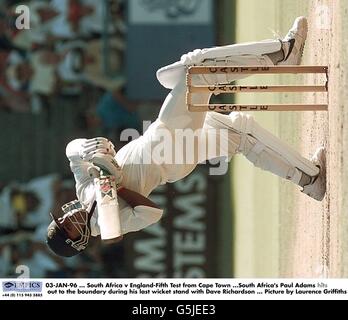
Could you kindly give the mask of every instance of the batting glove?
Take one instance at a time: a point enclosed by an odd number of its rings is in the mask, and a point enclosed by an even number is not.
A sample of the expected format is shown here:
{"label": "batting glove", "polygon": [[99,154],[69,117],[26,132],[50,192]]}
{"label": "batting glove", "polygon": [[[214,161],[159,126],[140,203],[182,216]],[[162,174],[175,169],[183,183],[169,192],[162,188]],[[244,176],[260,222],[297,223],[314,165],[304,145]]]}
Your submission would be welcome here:
{"label": "batting glove", "polygon": [[91,158],[90,161],[94,165],[101,169],[102,170],[104,175],[112,175],[116,178],[115,179],[116,184],[120,184],[122,180],[122,170],[118,164],[117,163],[114,157],[108,154],[95,153]]}
{"label": "batting glove", "polygon": [[108,139],[101,137],[96,137],[98,138],[88,139],[81,145],[81,149],[79,151],[80,158],[86,161],[90,161],[92,158],[96,153],[108,155],[115,157],[116,153],[114,147],[114,145]]}

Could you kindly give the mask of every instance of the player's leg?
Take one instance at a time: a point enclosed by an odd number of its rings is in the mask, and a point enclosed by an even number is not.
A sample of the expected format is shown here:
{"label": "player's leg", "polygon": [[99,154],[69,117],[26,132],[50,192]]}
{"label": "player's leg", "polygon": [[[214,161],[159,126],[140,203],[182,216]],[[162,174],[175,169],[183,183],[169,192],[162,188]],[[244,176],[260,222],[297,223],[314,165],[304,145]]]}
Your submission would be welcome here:
{"label": "player's leg", "polygon": [[[162,122],[168,129],[173,130],[177,129],[192,128],[194,131],[198,128],[202,128],[204,121],[206,113],[205,112],[199,113],[195,113],[187,111],[186,98],[186,82],[185,77],[181,77],[181,78],[178,82],[174,88],[167,96],[162,105],[161,109],[159,113],[158,120]],[[194,103],[208,103],[211,95],[210,92],[206,94],[200,94],[194,95],[193,99]]]}
{"label": "player's leg", "polygon": [[[303,17],[299,17],[295,21],[292,27],[283,40],[267,40],[258,42],[237,44],[211,48],[207,49],[197,49],[182,56],[180,61],[168,66],[162,68],[157,71],[157,78],[164,87],[174,89],[167,97],[160,112],[159,119],[169,127],[177,128],[178,126],[183,128],[188,127],[195,129],[201,128],[206,114],[189,113],[186,109],[185,94],[186,90],[185,77],[186,70],[188,66],[199,64],[208,65],[206,64],[224,65],[228,64],[233,65],[256,65],[295,64],[300,63],[301,58],[307,34],[307,20]],[[242,77],[234,75],[219,75],[220,79],[215,75],[210,76],[204,75],[192,77],[194,82],[214,83],[219,82],[230,82]],[[194,103],[208,103],[210,95],[200,94],[202,95],[193,95]]]}
{"label": "player's leg", "polygon": [[[180,134],[194,136],[200,136],[207,112],[191,112],[187,110],[186,99],[186,82],[185,75],[182,75],[172,90],[167,96],[161,108],[158,118],[154,124],[145,132],[145,136],[151,141],[151,148],[153,151],[160,142],[159,135],[164,134],[163,130],[168,130],[168,135],[170,135],[172,140],[172,148],[170,152],[174,158],[171,163],[163,163],[162,167],[166,173],[168,183],[172,182],[183,178],[193,171],[196,165],[204,160],[205,156],[202,156],[201,143],[196,140],[193,144],[190,139],[180,139],[176,137]],[[240,63],[247,61],[254,65],[260,64],[266,60],[261,56],[237,56],[233,58]],[[211,94],[196,94],[192,96],[192,102],[196,104],[208,104]]]}
{"label": "player's leg", "polygon": [[[178,78],[173,89],[167,96],[162,106],[157,120],[146,134],[152,136],[151,140],[156,140],[157,135],[156,131],[162,125],[169,130],[175,140],[175,131],[182,129],[190,129],[195,134],[203,127],[206,115],[205,112],[200,113],[188,111],[186,103],[186,84],[185,73],[176,75]],[[187,159],[187,150],[191,150],[193,158],[193,162],[175,163],[168,165],[163,165],[168,177],[168,181],[172,182],[181,179],[190,173],[195,167],[204,157],[200,156],[199,144],[195,143],[189,148],[186,141],[180,143],[176,142],[173,146],[173,154],[184,153],[184,159]],[[272,65],[272,61],[264,55],[251,55],[244,54],[235,56],[228,58],[234,63],[240,65]],[[196,104],[205,104],[209,102],[211,94],[196,94],[192,96],[192,102]],[[257,48],[265,43],[258,43],[242,50],[235,52],[247,52],[254,46],[254,52],[256,53]],[[205,81],[206,79],[195,78],[194,81]],[[275,46],[277,42],[272,41],[271,45]],[[154,142],[153,146],[158,145]]]}
{"label": "player's leg", "polygon": [[[207,137],[210,131],[215,135],[219,135],[219,129],[223,132],[227,130],[227,144],[216,143],[216,155],[226,155],[230,158],[236,153],[240,152],[257,167],[269,171],[302,187],[303,187],[303,192],[318,200],[322,200],[325,193],[325,153],[323,149],[319,149],[311,161],[303,157],[290,146],[259,125],[251,116],[244,113],[234,112],[227,116],[213,112],[206,115],[204,127]],[[225,150],[220,150],[222,145]]]}
{"label": "player's leg", "polygon": [[[197,65],[269,65],[300,64],[308,29],[306,17],[298,17],[295,21],[288,33],[282,40],[267,40],[258,42],[237,44],[203,49],[198,49],[183,55],[179,61],[162,68],[157,71],[157,78],[162,85],[167,88],[172,89],[184,75],[188,66]],[[242,78],[234,76],[226,78],[226,74],[221,77],[214,76],[205,76],[200,79],[206,83],[229,82]]]}
{"label": "player's leg", "polygon": [[[174,73],[170,74],[171,80],[174,87],[165,100],[161,108],[158,119],[171,129],[190,128],[194,130],[202,128],[206,113],[188,112],[186,104],[186,89],[187,91],[185,72]],[[238,65],[273,65],[272,61],[267,56],[260,54],[258,56],[257,51],[261,52],[265,49],[258,49],[265,44],[261,42],[249,45],[237,45],[229,46],[232,49],[225,50],[223,46],[220,55],[225,54],[231,54],[232,50],[236,54],[235,56],[221,57],[225,63],[225,59],[229,59],[230,63]],[[201,93],[192,95],[192,102],[195,104],[205,104],[209,102],[211,94],[205,94]],[[194,75],[193,80],[197,84],[204,81],[216,82],[216,78],[208,79],[206,75]],[[279,42],[271,40],[268,45],[276,46],[280,46]],[[218,82],[227,82],[226,75],[221,75],[222,77]],[[232,74],[233,78],[229,78],[230,81],[237,80],[238,76]],[[255,54],[242,54],[248,52],[252,49]],[[214,55],[211,52],[209,56]],[[216,77],[216,75],[212,75],[211,77]],[[243,46],[242,50],[239,46]]]}
{"label": "player's leg", "polygon": [[[156,136],[155,132],[158,124],[162,124],[172,132],[179,129],[190,129],[195,132],[203,127],[206,113],[200,113],[188,112],[186,104],[186,87],[185,72],[187,65],[192,65],[197,58],[202,64],[210,64],[212,59],[217,63],[243,65],[273,65],[276,63],[266,54],[285,50],[284,45],[281,41],[275,40],[268,40],[259,42],[233,45],[208,49],[198,50],[183,56],[184,64],[181,60],[175,67],[170,66],[160,69],[157,74],[160,82],[166,87],[173,88],[163,103],[158,119],[152,128],[151,134]],[[193,164],[185,164],[178,167],[173,165],[167,166],[166,170],[171,170],[169,181],[174,181],[182,178],[191,172],[201,158],[195,144],[192,150],[195,160]],[[193,103],[204,104],[209,101],[210,94],[193,95]],[[198,76],[193,81],[206,81],[206,78],[201,78]],[[229,78],[228,81],[233,81],[238,78],[234,75],[233,78]],[[182,144],[182,150],[187,150],[186,145]],[[210,81],[219,81],[221,80],[208,79]],[[298,33],[293,32],[294,36]],[[304,36],[301,41],[306,39]],[[173,152],[179,152],[178,149]]]}
{"label": "player's leg", "polygon": [[[266,41],[231,45],[206,49],[198,49],[183,55],[179,61],[162,68],[157,71],[157,78],[164,87],[171,89],[175,87],[179,79],[185,76],[187,67],[195,65],[268,65],[274,65],[273,61],[265,54],[269,52],[277,52],[281,50],[281,42],[276,40],[268,40]],[[205,75],[197,78],[193,80],[198,84],[230,82],[243,78],[245,76],[228,75],[228,79],[226,75],[213,75],[209,76]]]}

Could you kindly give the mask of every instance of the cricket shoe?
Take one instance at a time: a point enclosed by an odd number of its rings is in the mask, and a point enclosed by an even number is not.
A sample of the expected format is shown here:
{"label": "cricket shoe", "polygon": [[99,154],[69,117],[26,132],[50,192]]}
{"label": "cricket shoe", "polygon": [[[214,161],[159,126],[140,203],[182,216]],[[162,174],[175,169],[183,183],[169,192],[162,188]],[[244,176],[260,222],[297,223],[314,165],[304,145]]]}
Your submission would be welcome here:
{"label": "cricket shoe", "polygon": [[318,175],[312,178],[312,182],[304,186],[302,192],[315,199],[315,200],[322,201],[325,195],[326,191],[326,151],[324,147],[321,147],[316,150],[310,161],[317,166],[320,170]]}
{"label": "cricket shoe", "polygon": [[292,27],[282,41],[282,48],[284,55],[283,61],[279,62],[278,65],[300,65],[306,40],[308,31],[308,23],[306,17],[301,16],[296,19]]}

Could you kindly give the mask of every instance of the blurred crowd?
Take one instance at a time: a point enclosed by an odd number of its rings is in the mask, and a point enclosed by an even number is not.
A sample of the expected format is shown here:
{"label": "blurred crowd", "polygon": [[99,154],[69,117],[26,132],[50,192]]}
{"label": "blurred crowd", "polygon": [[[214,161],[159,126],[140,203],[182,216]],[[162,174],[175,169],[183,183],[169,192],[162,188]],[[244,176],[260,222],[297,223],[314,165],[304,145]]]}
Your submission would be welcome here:
{"label": "blurred crowd", "polygon": [[[56,95],[81,95],[88,91],[93,90],[97,92],[98,100],[87,106],[79,116],[77,123],[84,129],[99,127],[107,134],[114,135],[125,127],[138,127],[139,123],[135,111],[136,104],[127,100],[124,93],[124,88],[126,79],[123,68],[126,26],[124,15],[124,1],[116,0],[33,0],[29,1],[3,0],[0,3],[0,109],[9,112],[27,112],[40,113]],[[15,24],[18,17],[15,10],[18,6],[23,4],[30,10],[30,29],[17,29]]]}
{"label": "blurred crowd", "polygon": [[[124,69],[125,36],[127,29],[125,18],[125,1],[114,0],[34,0],[28,1],[0,0],[0,113],[42,114],[58,96],[79,97],[93,93],[93,98],[76,115],[75,124],[84,132],[106,136],[115,141],[119,141],[118,137],[123,129],[128,128],[141,129],[137,108],[139,102],[129,101],[125,94],[126,75]],[[61,205],[75,198],[74,182],[71,176],[67,178],[57,173],[42,176],[24,182],[16,180],[14,171],[14,180],[2,183],[0,190],[0,277],[17,276],[14,266],[26,265],[30,267],[30,277],[126,277],[122,264],[123,246],[103,247],[97,241],[92,245],[87,254],[64,260],[53,255],[47,250],[44,241],[47,226],[50,221],[49,213],[60,209]],[[24,4],[30,9],[30,29],[17,29],[14,24],[18,15],[15,10],[17,6]]]}

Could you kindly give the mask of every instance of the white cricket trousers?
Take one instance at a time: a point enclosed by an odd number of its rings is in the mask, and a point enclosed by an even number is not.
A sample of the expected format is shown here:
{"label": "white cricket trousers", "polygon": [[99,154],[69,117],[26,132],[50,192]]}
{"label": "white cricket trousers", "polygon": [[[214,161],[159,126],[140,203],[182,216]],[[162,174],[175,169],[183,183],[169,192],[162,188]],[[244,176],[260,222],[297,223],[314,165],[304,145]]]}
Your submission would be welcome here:
{"label": "white cricket trousers", "polygon": [[[213,112],[188,112],[186,105],[185,67],[178,67],[174,73],[176,78],[169,74],[171,84],[173,88],[166,98],[163,104],[156,122],[159,127],[166,127],[176,139],[175,133],[184,130],[190,130],[198,133],[200,138],[195,140],[194,146],[188,145],[187,141],[180,141],[175,146],[174,153],[181,154],[185,157],[193,155],[194,161],[184,163],[162,164],[168,176],[168,182],[172,182],[183,178],[191,172],[198,163],[221,156],[225,156],[230,160],[236,153],[241,153],[256,166],[298,184],[303,172],[311,176],[318,174],[318,168],[286,144],[262,127],[248,114],[237,112],[233,112],[228,115],[224,115]],[[205,59],[209,59],[208,64],[212,65],[212,59],[216,58],[216,63],[220,65],[223,63],[239,65],[273,65],[272,61],[264,54],[279,51],[280,47],[279,41],[258,42],[245,44],[239,44],[200,50],[195,50],[193,56],[196,64],[199,59],[203,65]],[[193,103],[205,104],[209,102],[210,94],[193,94]],[[161,74],[161,79],[166,77],[166,70],[170,65],[159,70],[157,75]],[[207,81],[217,82],[217,79],[209,79],[205,77],[194,80],[203,83]],[[205,144],[214,143],[214,145],[208,153],[209,145],[205,148],[198,148]],[[181,59],[186,61],[190,58],[184,55]],[[229,78],[228,81],[237,80],[235,75],[233,79]],[[253,51],[257,54],[249,54]]]}

